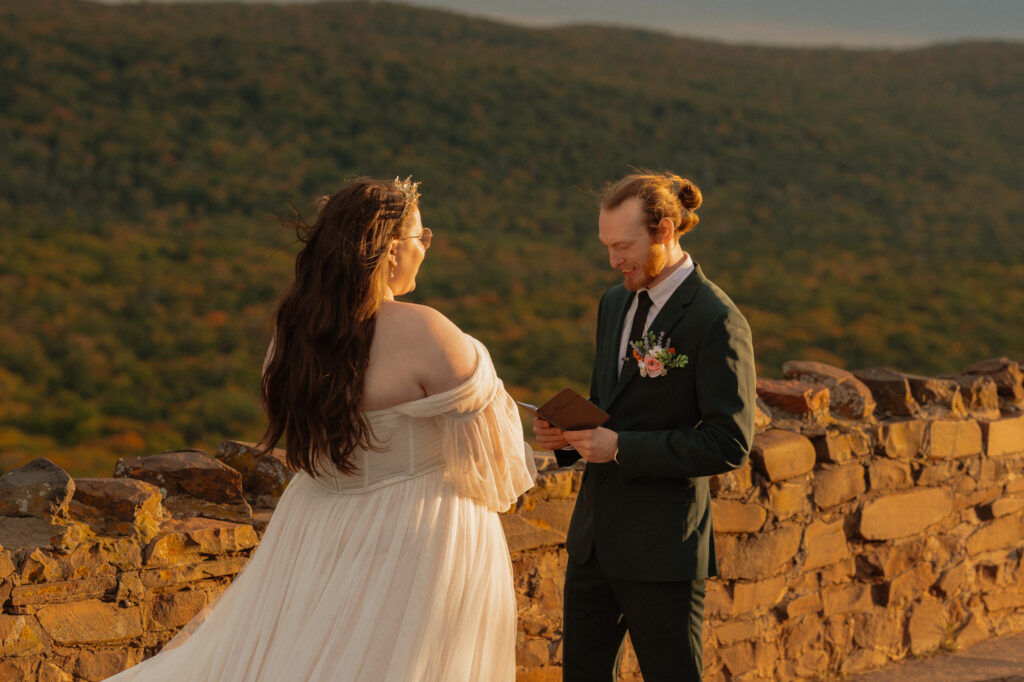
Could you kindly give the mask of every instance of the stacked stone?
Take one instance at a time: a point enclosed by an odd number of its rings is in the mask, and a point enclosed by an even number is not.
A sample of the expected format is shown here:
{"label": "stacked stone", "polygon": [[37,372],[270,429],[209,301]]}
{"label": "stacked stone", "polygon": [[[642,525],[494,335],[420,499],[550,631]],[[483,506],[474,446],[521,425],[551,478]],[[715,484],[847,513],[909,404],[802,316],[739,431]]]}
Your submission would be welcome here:
{"label": "stacked stone", "polygon": [[[874,368],[853,373],[818,363],[786,363],[784,380],[759,380],[755,446],[747,466],[711,479],[720,576],[707,584],[704,662],[707,680],[818,679],[855,673],[942,648],[960,648],[992,636],[1024,631],[1024,374],[1017,363],[1004,358],[982,362],[957,375],[930,378]],[[194,450],[118,461],[114,479],[73,479],[44,459],[0,476],[0,680],[100,680],[155,652],[220,593],[244,565],[291,475],[280,452],[262,455],[247,444],[227,442],[213,458]],[[540,481],[501,519],[512,554],[518,604],[517,679],[521,682],[560,680],[562,585],[566,564],[564,541],[581,476],[580,468],[558,471],[552,457],[539,457]],[[628,682],[643,679],[628,643],[620,679]]]}
{"label": "stacked stone", "polygon": [[[720,577],[707,583],[704,663],[706,680],[821,679],[856,673],[943,648],[961,648],[991,636],[1024,631],[1024,380],[1016,362],[1002,359],[980,363],[957,376],[928,378],[879,369],[850,372],[818,363],[786,363],[784,380],[758,380],[757,433],[750,462],[740,469],[711,479]],[[562,543],[580,472],[562,471],[543,473],[540,486],[523,497],[514,516],[504,519],[515,568],[520,605],[519,682],[560,680],[561,585],[566,559]],[[635,682],[642,680],[633,652],[627,648],[620,679]]]}
{"label": "stacked stone", "polygon": [[[247,496],[267,503],[278,490],[250,470],[248,476],[199,451],[180,451],[118,461],[114,478],[73,479],[46,459],[39,459],[0,478],[0,680],[101,680],[132,665],[160,649],[183,626],[215,600],[244,565],[259,539]],[[220,456],[265,472],[280,455],[262,456],[240,444],[226,443]]]}

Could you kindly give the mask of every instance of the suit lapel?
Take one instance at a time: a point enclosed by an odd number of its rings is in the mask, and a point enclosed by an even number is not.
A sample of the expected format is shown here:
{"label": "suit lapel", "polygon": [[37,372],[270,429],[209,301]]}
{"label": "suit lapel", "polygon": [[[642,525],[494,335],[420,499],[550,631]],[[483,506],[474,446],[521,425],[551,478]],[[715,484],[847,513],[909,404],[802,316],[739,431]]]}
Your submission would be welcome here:
{"label": "suit lapel", "polygon": [[[698,265],[694,270],[676,289],[648,327],[649,330],[659,333],[663,331],[667,332],[676,326],[685,315],[687,307],[692,301],[698,290],[702,287],[706,279]],[[607,410],[625,387],[634,379],[639,376],[639,369],[636,362],[628,360],[603,409]],[[624,320],[625,312],[632,297],[628,297],[622,311],[617,328],[618,335],[615,339],[620,339]],[[615,347],[617,350],[619,341],[615,341]]]}
{"label": "suit lapel", "polygon": [[[619,368],[620,358],[618,354],[622,331],[626,314],[633,299],[634,295],[624,288],[616,301],[611,302],[608,318],[609,322],[612,326],[604,331],[608,340],[606,349],[598,361],[602,363],[607,380],[600,395],[611,396],[616,389],[619,378]],[[612,401],[608,398],[603,401],[606,407]]]}

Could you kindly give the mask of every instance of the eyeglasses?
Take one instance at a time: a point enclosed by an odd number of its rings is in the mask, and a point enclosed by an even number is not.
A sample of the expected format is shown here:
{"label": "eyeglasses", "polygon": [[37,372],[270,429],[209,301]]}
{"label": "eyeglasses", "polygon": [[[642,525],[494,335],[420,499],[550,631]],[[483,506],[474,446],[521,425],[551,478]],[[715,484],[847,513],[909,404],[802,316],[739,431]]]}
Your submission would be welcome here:
{"label": "eyeglasses", "polygon": [[431,229],[424,227],[421,234],[402,238],[400,239],[420,239],[425,250],[429,249],[433,235]]}

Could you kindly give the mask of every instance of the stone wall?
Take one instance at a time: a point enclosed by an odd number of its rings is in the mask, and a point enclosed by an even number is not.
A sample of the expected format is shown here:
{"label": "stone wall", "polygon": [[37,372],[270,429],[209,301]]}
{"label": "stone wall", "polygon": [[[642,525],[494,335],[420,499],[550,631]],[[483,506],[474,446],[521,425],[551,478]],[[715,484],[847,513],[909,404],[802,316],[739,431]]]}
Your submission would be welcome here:
{"label": "stone wall", "polygon": [[[758,431],[748,465],[711,480],[720,577],[707,582],[704,664],[706,680],[781,680],[837,678],[942,649],[957,649],[996,635],[1024,631],[1024,382],[1018,364],[1002,358],[979,364],[956,376],[929,378],[876,369],[851,373],[818,363],[786,363],[784,381],[758,380]],[[559,681],[561,586],[566,560],[562,541],[580,475],[578,471],[548,472],[538,487],[525,495],[504,522],[514,561],[520,605],[519,681]],[[635,658],[628,649],[621,669],[624,681],[641,680]]]}
{"label": "stone wall", "polygon": [[[758,432],[749,465],[711,480],[721,578],[707,582],[704,675],[708,680],[819,679],[868,670],[889,662],[1024,629],[1024,378],[1017,363],[999,358],[947,377],[916,377],[878,368],[851,373],[817,363],[787,363],[784,381],[759,380]],[[73,479],[44,459],[0,476],[0,680],[100,680],[155,652],[220,593],[244,565],[290,476],[278,453],[260,457],[244,444],[227,442],[212,457],[194,450],[119,461],[113,479]],[[541,479],[502,520],[512,554],[519,611],[519,681],[560,680],[561,586],[567,559],[563,545],[581,470],[556,470],[551,456],[539,456]],[[630,650],[623,662],[623,680],[642,679]]]}

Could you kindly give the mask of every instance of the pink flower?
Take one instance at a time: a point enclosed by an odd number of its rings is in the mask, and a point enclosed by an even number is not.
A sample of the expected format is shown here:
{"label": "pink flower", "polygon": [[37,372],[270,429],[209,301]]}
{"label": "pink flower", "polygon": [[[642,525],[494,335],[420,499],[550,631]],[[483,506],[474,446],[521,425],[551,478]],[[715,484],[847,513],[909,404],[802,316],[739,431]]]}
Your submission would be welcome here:
{"label": "pink flower", "polygon": [[654,357],[650,355],[645,355],[644,362],[647,376],[654,378],[658,377],[663,373],[664,369],[663,363],[658,360]]}

